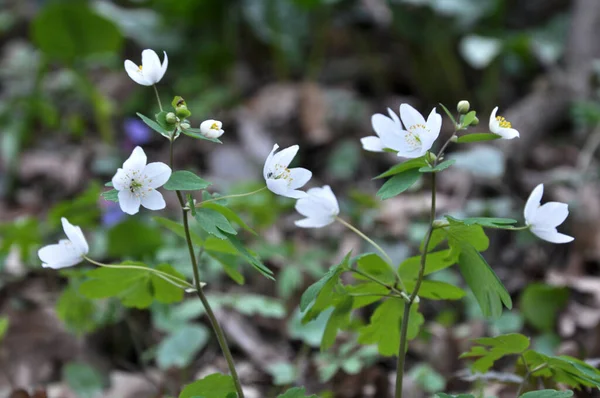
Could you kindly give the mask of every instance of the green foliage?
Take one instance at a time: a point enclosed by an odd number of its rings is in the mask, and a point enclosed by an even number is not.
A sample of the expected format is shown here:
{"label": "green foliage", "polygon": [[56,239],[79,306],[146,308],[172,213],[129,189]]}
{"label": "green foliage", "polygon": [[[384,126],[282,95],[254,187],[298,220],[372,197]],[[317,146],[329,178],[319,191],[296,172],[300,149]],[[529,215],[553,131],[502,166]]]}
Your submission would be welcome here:
{"label": "green foliage", "polygon": [[[31,262],[31,251],[35,248],[39,247],[41,243],[41,237],[39,231],[39,223],[33,218],[24,218],[18,219],[10,223],[0,224],[0,236],[3,236],[0,240],[0,255],[4,256],[8,255],[10,249],[14,246],[19,249],[19,254],[24,262]],[[0,269],[3,267],[0,264]]]}
{"label": "green foliage", "polygon": [[[111,268],[102,267],[87,272],[88,279],[80,285],[79,292],[87,298],[96,299],[115,297],[119,298],[125,307],[148,308],[154,299],[160,302],[169,303],[181,301],[183,297],[183,290],[152,273],[143,269]],[[180,279],[186,279],[168,264],[161,264],[156,268]],[[135,263],[136,266],[147,267],[144,265]],[[132,265],[130,262],[122,265]]]}
{"label": "green foliage", "polygon": [[[373,253],[369,253],[357,257],[355,260],[357,264],[357,269],[373,277],[382,282],[393,285],[396,281],[396,276],[393,270],[388,263],[381,258],[378,254]],[[369,280],[359,274],[355,274],[354,278],[361,280]]]}
{"label": "green foliage", "polygon": [[92,398],[100,396],[106,383],[102,375],[95,369],[86,363],[70,362],[63,367],[62,372],[63,379],[78,397],[85,398]]}
{"label": "green foliage", "polygon": [[158,346],[156,352],[156,359],[158,367],[165,370],[173,367],[180,368],[184,368],[191,364],[195,356],[207,343],[210,337],[210,333],[206,327],[198,324],[189,324],[181,327],[174,331],[162,340]]}
{"label": "green foliage", "polygon": [[[424,273],[425,276],[449,267],[456,263],[456,259],[450,255],[451,251],[447,249],[427,254]],[[398,272],[403,281],[412,279],[416,280],[420,266],[421,255],[416,255],[405,260],[398,266]]]}
{"label": "green foliage", "polygon": [[293,388],[288,390],[284,393],[277,396],[277,398],[318,398],[318,396],[313,394],[314,395],[306,395],[305,388],[299,387],[295,387]]}
{"label": "green foliage", "polygon": [[182,133],[187,136],[196,139],[208,141],[215,143],[217,143],[222,144],[222,143],[219,139],[215,138],[210,138],[205,136],[200,133],[200,129],[193,128],[189,128],[189,129],[182,130]]}
{"label": "green foliage", "polygon": [[99,195],[105,200],[119,203],[118,195],[118,191],[115,189],[111,189],[103,192]]}
{"label": "green foliage", "polygon": [[236,236],[225,232],[226,237],[233,247],[237,250],[238,254],[248,262],[259,272],[264,276],[269,279],[274,280],[273,272],[262,263],[263,262],[247,249],[246,249]]}
{"label": "green foliage", "polygon": [[388,177],[405,172],[412,169],[418,169],[427,166],[428,164],[424,156],[417,158],[408,160],[398,164],[394,166],[387,171],[381,174],[373,179],[378,179]]}
{"label": "green foliage", "polygon": [[172,136],[173,132],[165,129],[160,124],[153,120],[147,117],[140,113],[136,113],[138,117],[140,117],[145,124],[153,130],[157,132],[163,136],[169,139],[171,139],[171,134]]}
{"label": "green foliage", "polygon": [[337,279],[341,273],[345,271],[349,266],[351,252],[349,252],[339,264],[331,267],[325,275],[306,289],[301,298],[300,305],[300,309],[304,312],[313,301],[318,297],[319,297],[324,290],[328,291],[332,289],[334,285],[338,283]]}
{"label": "green foliage", "polygon": [[210,234],[220,239],[227,239],[228,235],[236,235],[237,231],[233,228],[226,217],[222,214],[214,210],[206,208],[199,208],[196,212],[195,218],[201,228]]}
{"label": "green foliage", "polygon": [[[418,293],[419,297],[434,300],[457,300],[463,298],[466,294],[465,290],[446,282],[430,280],[423,280]],[[414,290],[415,280],[411,281],[404,281],[405,285],[408,292],[410,293]]]}
{"label": "green foliage", "polygon": [[1,343],[8,329],[9,325],[9,321],[8,317],[0,317],[0,341]]}
{"label": "green foliage", "polygon": [[415,366],[410,370],[409,374],[412,379],[420,386],[423,391],[430,393],[434,393],[443,390],[446,386],[446,379],[428,364],[420,364]]}
{"label": "green foliage", "polygon": [[326,350],[334,344],[338,330],[342,330],[348,326],[350,322],[350,315],[353,308],[353,300],[351,296],[345,296],[338,304],[337,302],[334,310],[331,314],[325,328],[321,343],[321,350]]}
{"label": "green foliage", "polygon": [[226,397],[231,393],[236,391],[232,376],[216,373],[207,376],[190,384],[186,385],[179,396],[179,398],[196,398],[200,397],[207,398],[222,398]]}
{"label": "green foliage", "polygon": [[564,384],[574,388],[578,388],[582,386],[600,388],[600,371],[586,363],[570,356],[548,356],[532,350],[524,352],[523,357],[530,369],[532,369],[531,376],[549,378],[554,382]]}
{"label": "green foliage", "polygon": [[143,258],[154,255],[162,244],[160,231],[133,218],[127,218],[127,219],[111,228],[108,232],[108,255],[117,258],[125,258],[129,257],[136,258]]}
{"label": "green foliage", "polygon": [[57,316],[64,322],[68,329],[78,334],[82,334],[95,330],[97,326],[94,317],[98,310],[93,301],[79,293],[78,289],[73,286],[68,286],[62,293],[58,299],[56,306]]}
{"label": "green foliage", "polygon": [[513,333],[489,338],[481,338],[473,340],[477,345],[473,346],[470,351],[462,354],[459,358],[468,358],[475,357],[480,358],[475,361],[471,367],[475,371],[483,373],[487,372],[493,365],[495,361],[505,356],[510,355],[522,354],[530,346],[530,339],[521,334]]}
{"label": "green foliage", "polygon": [[466,114],[462,116],[461,117],[460,124],[461,124],[463,128],[465,128],[471,125],[476,118],[476,113],[475,111],[471,111]]}
{"label": "green foliage", "polygon": [[569,293],[568,289],[546,285],[542,283],[536,283],[527,285],[520,298],[520,308],[526,321],[531,325],[543,332],[549,332],[553,331],[558,313],[564,308],[567,303],[569,297]]}
{"label": "green foliage", "polygon": [[408,189],[417,182],[421,175],[420,169],[411,168],[396,174],[394,176],[384,183],[377,193],[377,195],[382,201],[398,195]]}
{"label": "green foliage", "polygon": [[213,210],[218,212],[228,219],[227,220],[236,224],[245,230],[255,235],[257,235],[255,231],[246,224],[241,217],[232,210],[222,205],[218,204],[214,202],[207,203],[203,203],[201,207]]}
{"label": "green foliage", "polygon": [[569,398],[573,396],[573,391],[568,390],[564,391],[560,391],[548,389],[544,389],[546,390],[533,391],[522,394],[519,398]]}
{"label": "green foliage", "polygon": [[171,176],[167,182],[163,187],[164,189],[173,191],[178,190],[186,191],[201,190],[206,188],[211,185],[211,183],[201,178],[193,173],[189,171],[182,170],[180,171],[176,171],[171,174]]}
{"label": "green foliage", "polygon": [[479,225],[483,227],[492,228],[509,229],[513,229],[512,225],[518,222],[512,219],[504,218],[477,217],[461,219],[457,219],[450,216],[444,216],[449,220],[456,223],[461,223],[467,226],[475,225]]}
{"label": "green foliage", "polygon": [[352,375],[360,373],[362,369],[371,365],[378,360],[378,352],[377,347],[372,345],[364,346],[358,345],[356,341],[350,341],[341,344],[337,350],[319,353],[317,359],[320,382],[327,382],[333,378],[340,369],[346,373]]}
{"label": "green foliage", "polygon": [[97,182],[93,181],[89,185],[85,191],[74,198],[59,203],[53,206],[48,215],[48,222],[53,226],[61,227],[61,217],[67,217],[71,223],[83,227],[94,227],[100,215],[100,211],[98,205],[98,198],[101,188]]}
{"label": "green foliage", "polygon": [[70,3],[62,2],[53,2],[42,9],[33,21],[31,28],[31,33],[34,43],[48,56],[62,61],[73,62],[74,60],[103,53],[118,53],[122,45],[123,37],[115,25],[111,22],[95,13],[83,2]]}
{"label": "green foliage", "polygon": [[278,386],[282,386],[289,385],[295,382],[298,376],[297,367],[293,364],[289,362],[284,361],[280,361],[268,365],[267,370],[269,374],[273,377],[273,384]]}
{"label": "green foliage", "polygon": [[[384,356],[391,356],[398,355],[400,340],[400,327],[403,315],[404,307],[404,301],[399,299],[387,299],[380,304],[376,309],[370,319],[369,324],[360,328],[359,333],[358,342],[362,344],[377,344],[379,353]],[[421,326],[424,322],[424,317],[418,311],[418,306],[414,303],[410,311],[407,337],[408,341],[414,339],[417,335]]]}
{"label": "green foliage", "polygon": [[[156,216],[152,219],[160,225],[174,233],[185,240],[186,239],[186,235],[184,227],[180,224],[174,221],[170,220],[166,218]],[[200,247],[204,245],[204,241],[199,235],[192,231],[190,232],[192,243],[196,246]]]}
{"label": "green foliage", "polygon": [[451,159],[444,161],[434,167],[432,167],[429,165],[419,168],[419,172],[424,173],[436,173],[444,170],[448,168],[453,165],[456,161],[456,159]]}
{"label": "green foliage", "polygon": [[468,134],[458,137],[456,141],[458,143],[470,143],[487,141],[500,139],[501,136],[491,133],[471,133],[473,134]]}

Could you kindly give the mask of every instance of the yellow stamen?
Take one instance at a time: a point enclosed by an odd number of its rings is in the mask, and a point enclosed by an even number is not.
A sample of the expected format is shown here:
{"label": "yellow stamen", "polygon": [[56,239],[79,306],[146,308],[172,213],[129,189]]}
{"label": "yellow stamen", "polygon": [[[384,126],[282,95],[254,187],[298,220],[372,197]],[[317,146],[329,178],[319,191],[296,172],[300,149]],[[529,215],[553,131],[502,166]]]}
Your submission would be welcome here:
{"label": "yellow stamen", "polygon": [[143,67],[144,66],[140,65],[138,67],[141,72],[143,68]]}
{"label": "yellow stamen", "polygon": [[219,130],[219,127],[217,123],[216,122],[212,124],[210,128],[210,129]]}
{"label": "yellow stamen", "polygon": [[496,119],[499,123],[499,126],[503,128],[512,128],[512,127],[511,123],[501,116],[497,116]]}

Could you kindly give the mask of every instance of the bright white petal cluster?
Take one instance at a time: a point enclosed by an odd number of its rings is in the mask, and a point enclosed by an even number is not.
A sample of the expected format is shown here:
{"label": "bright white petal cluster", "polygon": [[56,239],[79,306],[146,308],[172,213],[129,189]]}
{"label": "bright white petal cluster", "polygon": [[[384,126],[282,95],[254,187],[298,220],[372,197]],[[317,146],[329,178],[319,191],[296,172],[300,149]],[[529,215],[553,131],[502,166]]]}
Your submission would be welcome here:
{"label": "bright white petal cluster", "polygon": [[496,116],[499,107],[495,107],[492,112],[490,116],[489,123],[489,128],[492,133],[499,135],[504,139],[513,139],[521,136],[516,129],[513,129],[511,123],[501,116]]}
{"label": "bright white petal cluster", "polygon": [[164,52],[164,59],[162,65],[156,52],[150,49],[145,49],[142,53],[142,64],[138,66],[138,65],[130,60],[125,60],[124,65],[125,69],[130,78],[140,85],[151,86],[159,82],[166,72],[168,65],[168,58],[166,52]]}
{"label": "bright white petal cluster", "polygon": [[525,205],[524,214],[526,224],[530,226],[532,233],[544,240],[554,243],[567,243],[573,241],[574,237],[559,233],[556,227],[563,223],[569,214],[567,204],[558,202],[551,202],[541,205],[541,200],[544,188],[543,184],[539,184],[532,192]]}
{"label": "bright white petal cluster", "polygon": [[275,144],[264,165],[263,174],[268,189],[274,193],[283,196],[298,199],[306,196],[306,193],[297,189],[305,185],[312,177],[312,173],[308,170],[304,168],[297,168],[289,169],[288,166],[296,155],[299,149],[298,145],[292,146],[275,153],[279,146]]}
{"label": "bright white petal cluster", "polygon": [[298,227],[307,228],[321,228],[335,221],[336,216],[339,214],[339,207],[337,199],[330,187],[327,185],[320,188],[312,188],[307,191],[307,196],[298,200],[294,209],[307,218],[294,222]]}
{"label": "bright white petal cluster", "polygon": [[122,211],[131,215],[136,214],[139,210],[140,205],[151,210],[159,210],[165,208],[166,204],[161,193],[155,189],[165,184],[169,179],[171,175],[171,168],[162,162],[157,162],[146,164],[147,158],[142,148],[138,146],[133,151],[129,158],[124,162],[123,167],[118,169],[112,180],[113,187],[118,191],[118,199]]}
{"label": "bright white petal cluster", "polygon": [[68,239],[62,239],[56,244],[44,246],[38,252],[38,256],[42,262],[42,267],[57,269],[73,266],[83,261],[83,257],[88,254],[89,250],[88,244],[82,232],[80,227],[71,224],[64,216],[61,220],[64,231]]}
{"label": "bright white petal cluster", "polygon": [[215,120],[209,119],[201,123],[200,127],[200,131],[202,135],[208,138],[218,138],[224,134],[224,130],[222,128],[222,122]]}
{"label": "bright white petal cluster", "polygon": [[442,119],[441,115],[437,113],[435,108],[431,111],[426,122],[424,118],[418,111],[408,104],[401,104],[400,109],[400,118],[390,109],[388,108],[389,117],[382,114],[376,114],[372,116],[372,125],[377,135],[362,138],[361,142],[365,150],[375,152],[383,152],[384,148],[388,148],[397,151],[397,156],[408,158],[416,158],[424,155],[432,146],[435,141],[438,137],[441,129]]}

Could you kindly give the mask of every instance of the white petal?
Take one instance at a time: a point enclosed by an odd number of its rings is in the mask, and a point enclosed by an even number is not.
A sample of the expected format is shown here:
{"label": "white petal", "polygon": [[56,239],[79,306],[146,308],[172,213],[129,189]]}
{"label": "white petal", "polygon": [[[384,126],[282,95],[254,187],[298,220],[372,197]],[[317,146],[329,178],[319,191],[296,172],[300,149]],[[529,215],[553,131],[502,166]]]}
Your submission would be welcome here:
{"label": "white petal", "polygon": [[401,129],[402,127],[401,122],[399,118],[394,111],[392,111],[389,107],[388,109],[388,113],[395,124]]}
{"label": "white petal", "polygon": [[145,49],[142,53],[142,72],[146,78],[148,82],[154,84],[160,81],[163,73],[161,64],[158,56],[155,51],[149,49]]}
{"label": "white petal", "polygon": [[283,196],[287,196],[286,194],[288,190],[288,186],[287,181],[286,181],[282,179],[266,179],[267,188],[274,193]]}
{"label": "white petal", "polygon": [[567,204],[558,202],[547,202],[536,210],[535,215],[532,219],[531,224],[537,227],[547,227],[554,228],[563,223],[566,219],[569,213]]}
{"label": "white petal", "polygon": [[267,181],[268,177],[268,173],[273,172],[274,165],[273,164],[273,159],[275,151],[280,147],[276,144],[274,144],[272,151],[271,151],[266,160],[263,169],[263,176]]}
{"label": "white petal", "polygon": [[299,149],[299,145],[294,145],[280,151],[274,155],[272,160],[274,164],[278,164],[284,167],[288,167],[296,155]]}
{"label": "white petal", "polygon": [[542,239],[552,243],[567,243],[573,241],[574,239],[573,237],[560,233],[555,229],[541,229],[531,228],[531,232],[537,236]]}
{"label": "white petal", "polygon": [[67,240],[62,240],[57,244],[49,245],[45,246],[38,250],[38,256],[42,262],[42,266],[45,268],[51,268],[56,269],[73,266],[81,262],[82,260],[81,256],[78,256],[72,248],[72,243]]}
{"label": "white petal", "polygon": [[113,185],[114,188],[119,191],[121,190],[128,189],[131,183],[131,179],[123,169],[119,168],[116,173],[113,177],[111,181]]}
{"label": "white petal", "polygon": [[422,115],[414,108],[408,104],[400,104],[400,115],[402,122],[404,125],[405,129],[409,130],[413,126],[421,125],[424,126],[426,125],[426,122]]}
{"label": "white petal", "polygon": [[295,225],[302,228],[320,228],[328,225],[332,223],[334,220],[333,218],[327,219],[306,218],[301,220],[295,221]]}
{"label": "white petal", "polygon": [[490,132],[497,134],[499,134],[496,132],[499,126],[499,122],[496,120],[496,116],[498,109],[498,107],[495,107],[491,113],[490,115],[489,122],[489,128]]}
{"label": "white petal", "polygon": [[295,210],[302,215],[308,218],[318,218],[327,217],[328,213],[322,205],[322,204],[315,200],[309,195],[305,197],[298,200],[295,205]]}
{"label": "white petal", "polygon": [[400,130],[398,125],[391,119],[381,114],[374,114],[371,119],[372,126],[375,131],[380,138],[383,146],[389,148],[396,150],[400,148],[403,137]]}
{"label": "white petal", "polygon": [[[409,145],[408,140],[405,136],[412,134],[407,131],[403,130],[398,135],[399,138],[397,139],[395,148],[394,148],[397,152],[397,156],[407,158],[416,158],[421,156],[432,146],[429,143],[429,148],[424,148],[422,144],[414,145]],[[384,141],[384,145],[388,146],[388,143]]]}
{"label": "white petal", "polygon": [[123,163],[123,168],[126,173],[134,178],[140,178],[145,166],[146,166],[147,158],[142,148],[137,145],[132,152],[129,158]]}
{"label": "white petal", "polygon": [[524,217],[527,224],[532,224],[536,213],[541,203],[541,199],[543,195],[544,189],[543,184],[538,184],[531,193],[526,203],[524,210]]}
{"label": "white petal", "polygon": [[130,78],[140,85],[149,86],[153,83],[148,82],[143,73],[136,64],[129,60],[125,60],[124,65],[125,69]]}
{"label": "white petal", "polygon": [[157,188],[165,184],[169,179],[172,173],[172,171],[170,167],[164,163],[160,162],[153,162],[145,166],[143,173],[146,178],[146,185],[150,188]]}
{"label": "white petal", "polygon": [[119,204],[122,211],[128,214],[132,215],[138,213],[141,202],[140,199],[128,190],[119,191],[118,196]]}
{"label": "white petal", "polygon": [[312,176],[312,172],[307,169],[303,168],[294,168],[290,170],[290,175],[291,181],[289,185],[289,189],[295,189],[299,188],[303,186],[310,180]]}
{"label": "white petal", "polygon": [[442,122],[442,115],[438,114],[435,107],[434,107],[428,117],[427,122],[427,128],[429,131],[429,135],[431,139],[432,137],[431,143],[433,143],[438,137],[441,130]]}
{"label": "white petal", "polygon": [[289,190],[282,195],[283,196],[295,199],[298,199],[305,198],[307,194],[306,193],[306,192],[299,190]]}
{"label": "white petal", "polygon": [[497,127],[495,131],[492,132],[498,135],[499,135],[504,139],[512,139],[520,137],[520,136],[519,132],[515,129],[511,128],[507,128]]}
{"label": "white petal", "polygon": [[160,81],[166,72],[166,71],[168,67],[168,57],[166,51],[163,51],[164,57],[164,59],[161,68],[161,73],[159,78],[158,81]]}
{"label": "white petal", "polygon": [[360,142],[361,141],[363,149],[367,151],[376,152],[385,152],[382,150],[386,147],[383,144],[383,143],[379,137],[373,136],[369,136],[367,137],[361,138]]}
{"label": "white petal", "polygon": [[65,233],[68,238],[74,246],[75,251],[79,254],[83,255],[89,253],[89,247],[85,237],[80,227],[72,225],[65,217],[61,217],[61,222]]}
{"label": "white petal", "polygon": [[319,188],[318,187],[312,188],[307,191],[307,196],[312,197],[323,199],[327,205],[328,209],[336,215],[339,214],[339,205],[336,196],[328,185]]}
{"label": "white petal", "polygon": [[146,192],[144,196],[141,199],[141,205],[150,210],[160,210],[165,208],[166,204],[163,197],[161,193],[153,189],[149,190],[151,191]]}

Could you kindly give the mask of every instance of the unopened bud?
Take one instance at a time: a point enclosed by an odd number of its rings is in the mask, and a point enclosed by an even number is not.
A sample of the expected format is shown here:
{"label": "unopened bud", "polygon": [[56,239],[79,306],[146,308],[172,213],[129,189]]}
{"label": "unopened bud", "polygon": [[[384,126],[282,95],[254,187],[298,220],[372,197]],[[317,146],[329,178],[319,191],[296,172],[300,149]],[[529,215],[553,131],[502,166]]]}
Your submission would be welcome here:
{"label": "unopened bud", "polygon": [[434,164],[437,159],[437,158],[435,154],[431,152],[427,152],[426,157],[427,162],[432,165]]}
{"label": "unopened bud", "polygon": [[166,122],[170,124],[173,124],[177,123],[178,119],[176,115],[172,112],[168,112],[165,117]]}
{"label": "unopened bud", "polygon": [[450,139],[450,141],[454,143],[458,142],[458,137],[455,133]]}
{"label": "unopened bud", "polygon": [[190,116],[191,114],[191,112],[190,112],[185,104],[184,104],[176,107],[176,115],[181,118],[186,118]]}
{"label": "unopened bud", "polygon": [[462,100],[458,102],[457,107],[457,111],[461,114],[465,114],[469,112],[470,108],[470,104],[469,102],[465,100]]}
{"label": "unopened bud", "polygon": [[476,117],[474,117],[474,118],[470,124],[470,126],[477,126],[479,123],[479,119]]}
{"label": "unopened bud", "polygon": [[191,127],[189,123],[185,122],[184,122],[180,124],[180,127],[185,130],[190,128]]}
{"label": "unopened bud", "polygon": [[435,220],[432,224],[434,228],[442,228],[450,225],[448,221],[444,219],[445,220]]}

